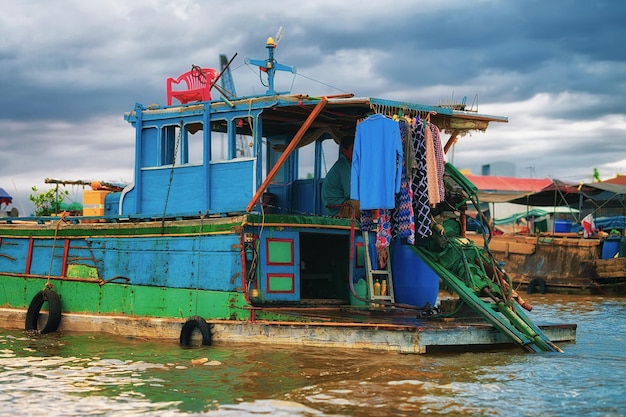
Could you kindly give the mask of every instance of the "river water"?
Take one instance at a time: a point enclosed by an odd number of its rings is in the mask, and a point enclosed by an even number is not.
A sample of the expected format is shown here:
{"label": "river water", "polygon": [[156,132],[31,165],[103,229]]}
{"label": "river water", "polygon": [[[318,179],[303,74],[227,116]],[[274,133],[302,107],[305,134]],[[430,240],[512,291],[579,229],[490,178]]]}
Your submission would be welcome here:
{"label": "river water", "polygon": [[577,342],[560,345],[565,353],[528,354],[515,347],[468,353],[449,352],[420,355],[411,355],[314,348],[281,348],[253,345],[199,347],[183,349],[174,341],[137,340],[116,336],[60,332],[46,335],[28,335],[23,332],[0,330],[0,416],[280,416],[408,416],[431,415],[462,416],[624,416],[626,410],[626,298],[552,295],[534,295],[526,297],[535,308],[529,315],[536,322],[578,323]]}

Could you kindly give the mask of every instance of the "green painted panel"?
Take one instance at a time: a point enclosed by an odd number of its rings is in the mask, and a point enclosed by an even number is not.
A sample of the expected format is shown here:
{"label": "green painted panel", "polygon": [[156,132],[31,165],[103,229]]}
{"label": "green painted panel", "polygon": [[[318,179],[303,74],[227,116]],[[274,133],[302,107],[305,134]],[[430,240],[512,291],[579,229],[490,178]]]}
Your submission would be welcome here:
{"label": "green painted panel", "polygon": [[87,284],[83,282],[71,281],[58,281],[54,283],[53,289],[58,293],[61,300],[62,311],[67,312],[85,312],[83,313],[94,312],[99,306],[99,285]]}
{"label": "green painted panel", "polygon": [[[27,308],[35,295],[44,289],[47,282],[46,280],[41,280],[33,281],[22,279],[22,281],[19,286],[21,287],[23,296],[21,300],[23,304],[24,308]],[[54,286],[51,288],[54,290]]]}
{"label": "green painted panel", "polygon": [[[132,313],[137,316],[162,317],[172,316],[172,314],[166,314],[165,311],[167,308],[166,296],[169,291],[175,292],[178,290],[168,289],[170,290],[160,287],[135,286],[133,291],[134,295],[134,309]],[[187,296],[186,304],[188,304],[189,300]],[[172,308],[173,304],[169,307]]]}
{"label": "green painted panel", "polygon": [[250,311],[246,301],[242,293],[206,291],[202,291],[198,293],[197,306],[194,307],[191,315],[200,315],[206,318],[241,320],[250,320]]}
{"label": "green painted panel", "polygon": [[189,317],[191,312],[191,306],[194,305],[197,299],[197,291],[186,289],[163,289],[164,303],[164,307],[163,314],[168,317]]}
{"label": "green painted panel", "polygon": [[279,239],[267,239],[267,246],[268,252],[267,259],[268,263],[275,264],[280,264],[293,265],[294,261],[293,258],[293,240],[289,239],[277,240]]}
{"label": "green painted panel", "polygon": [[3,282],[0,288],[0,306],[5,307],[15,307],[26,308],[31,299],[35,295],[36,291],[28,292],[31,298],[26,301],[27,298],[25,288],[25,281],[17,279],[11,280],[6,280],[2,278]]}
{"label": "green painted panel", "polygon": [[292,274],[270,275],[268,273],[268,291],[273,292],[294,292],[294,279]]}
{"label": "green painted panel", "polygon": [[[250,311],[243,293],[186,289],[175,289],[160,287],[140,286],[112,283],[108,283],[102,286],[92,282],[51,280],[52,288],[60,296],[63,312],[123,315],[141,317],[170,318],[186,318],[197,314],[208,319],[249,320]],[[35,294],[43,289],[47,282],[45,278],[26,278],[7,276],[0,276],[0,307],[27,308]]]}
{"label": "green painted panel", "polygon": [[133,304],[135,301],[135,291],[133,290],[137,287],[127,285],[108,283],[101,287],[99,294],[100,303],[99,306],[99,311],[105,313],[125,314],[130,316],[133,315]]}

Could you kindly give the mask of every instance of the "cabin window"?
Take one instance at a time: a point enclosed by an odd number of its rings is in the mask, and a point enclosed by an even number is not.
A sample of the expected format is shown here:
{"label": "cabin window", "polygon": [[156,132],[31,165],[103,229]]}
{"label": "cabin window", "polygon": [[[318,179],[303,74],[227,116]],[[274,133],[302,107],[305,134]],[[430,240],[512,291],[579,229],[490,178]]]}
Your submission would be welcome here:
{"label": "cabin window", "polygon": [[[259,159],[261,159],[261,181],[264,181],[266,178],[268,173],[267,142],[268,144],[267,138],[263,136],[261,139],[260,149],[263,156]],[[258,158],[257,161],[259,160]]]}
{"label": "cabin window", "polygon": [[[263,146],[267,156],[264,166],[264,172],[263,179],[267,178],[266,177],[279,160],[287,146],[285,138],[264,138],[263,142]],[[272,181],[274,183],[285,183],[285,167],[289,164],[284,164],[275,175]]]}
{"label": "cabin window", "polygon": [[315,171],[315,141],[303,147],[299,148],[298,152],[297,179],[301,180],[306,179],[313,179]]}
{"label": "cabin window", "polygon": [[239,118],[235,118],[229,121],[225,120],[216,120],[212,121],[211,143],[211,161],[222,161],[240,158],[247,158],[253,156],[254,142],[252,134],[253,121],[252,117],[243,117]]}
{"label": "cabin window", "polygon": [[162,129],[160,153],[160,165],[170,165],[175,164],[175,154],[178,150],[176,145],[180,138],[180,130],[177,125],[175,126],[166,126]]}
{"label": "cabin window", "polygon": [[142,129],[142,134],[140,146],[141,150],[141,154],[140,161],[141,167],[151,167],[158,166],[158,128],[153,127]]}
{"label": "cabin window", "polygon": [[254,139],[252,134],[253,130],[253,117],[244,117],[242,118],[235,118],[233,122],[235,134],[235,158],[244,157],[242,158],[252,157],[254,149]]}
{"label": "cabin window", "polygon": [[228,131],[211,131],[211,150],[210,161],[222,161],[228,159]]}
{"label": "cabin window", "polygon": [[201,122],[185,124],[182,132],[179,124],[175,125],[169,125],[158,128],[153,126],[143,128],[140,146],[140,161],[141,167],[149,167],[170,166],[174,163],[175,166],[187,164],[202,164],[203,160],[203,127]]}
{"label": "cabin window", "polygon": [[181,163],[185,164],[202,165],[204,161],[203,157],[204,153],[203,139],[204,134],[203,125],[202,123],[192,123],[194,124],[185,125],[186,129],[186,140],[183,141],[184,146],[181,152]]}
{"label": "cabin window", "polygon": [[329,139],[322,142],[321,153],[321,177],[324,178],[332,167],[339,157],[339,146],[333,139]]}

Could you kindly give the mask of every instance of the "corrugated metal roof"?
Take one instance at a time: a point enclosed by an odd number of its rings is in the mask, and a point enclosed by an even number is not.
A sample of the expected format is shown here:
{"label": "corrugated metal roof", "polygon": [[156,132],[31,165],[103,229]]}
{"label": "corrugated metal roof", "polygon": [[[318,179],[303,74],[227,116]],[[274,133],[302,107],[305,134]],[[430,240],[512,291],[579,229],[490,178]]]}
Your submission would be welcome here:
{"label": "corrugated metal roof", "polygon": [[552,184],[552,179],[519,178],[515,177],[493,176],[466,175],[469,180],[478,188],[478,197],[481,202],[505,202],[538,192]]}

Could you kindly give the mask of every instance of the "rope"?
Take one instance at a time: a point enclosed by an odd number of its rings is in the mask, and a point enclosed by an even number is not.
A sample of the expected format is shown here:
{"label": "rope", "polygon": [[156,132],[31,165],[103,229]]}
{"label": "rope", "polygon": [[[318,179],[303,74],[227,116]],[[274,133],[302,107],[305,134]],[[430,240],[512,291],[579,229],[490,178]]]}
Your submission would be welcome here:
{"label": "rope", "polygon": [[164,234],[164,227],[167,210],[168,201],[173,180],[174,170],[177,157],[178,151],[183,129],[183,123],[181,120],[179,132],[176,142],[169,179],[165,200],[161,226],[161,234]]}
{"label": "rope", "polygon": [[191,70],[192,76],[193,76],[199,80],[202,84],[206,84],[207,78],[201,67],[197,65],[193,65],[191,66]]}
{"label": "rope", "polygon": [[54,257],[54,253],[56,248],[56,244],[58,233],[59,227],[61,223],[66,221],[65,219],[69,214],[65,212],[61,212],[60,218],[57,222],[55,227],[55,231],[53,239],[51,255],[50,259],[49,268],[47,279],[47,281],[44,287],[49,289],[52,288],[51,277]]}
{"label": "rope", "polygon": [[294,81],[296,76],[299,76],[322,85],[341,92],[349,94],[351,92],[346,91],[334,86],[320,81],[304,75],[298,72],[294,76]]}
{"label": "rope", "polygon": [[113,281],[118,280],[122,280],[129,284],[130,280],[128,277],[122,276],[115,276],[106,280],[100,280],[99,285],[102,286]]}
{"label": "rope", "polygon": [[[193,310],[195,315],[199,310],[199,303],[201,298],[199,294],[200,290],[199,286],[200,278],[201,262],[197,262],[196,275],[196,283],[194,291],[196,295],[194,298],[194,306]],[[201,236],[203,232],[203,226],[205,217],[200,215],[200,221],[198,227],[198,236]],[[202,248],[201,250],[202,245],[198,244],[197,247],[198,254],[198,258],[201,259],[202,257]]]}

